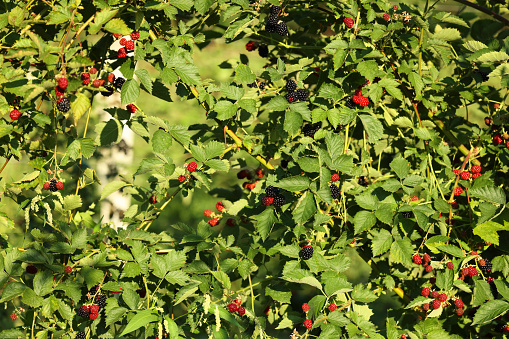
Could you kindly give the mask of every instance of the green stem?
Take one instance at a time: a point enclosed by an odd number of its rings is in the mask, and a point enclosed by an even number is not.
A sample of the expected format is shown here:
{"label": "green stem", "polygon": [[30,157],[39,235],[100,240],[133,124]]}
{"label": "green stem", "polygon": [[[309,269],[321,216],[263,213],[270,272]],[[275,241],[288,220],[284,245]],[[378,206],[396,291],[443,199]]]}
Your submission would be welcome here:
{"label": "green stem", "polygon": [[479,5],[466,0],[453,0],[455,1],[476,9],[491,16],[495,19],[503,23],[507,26],[509,26],[509,20],[485,7]]}

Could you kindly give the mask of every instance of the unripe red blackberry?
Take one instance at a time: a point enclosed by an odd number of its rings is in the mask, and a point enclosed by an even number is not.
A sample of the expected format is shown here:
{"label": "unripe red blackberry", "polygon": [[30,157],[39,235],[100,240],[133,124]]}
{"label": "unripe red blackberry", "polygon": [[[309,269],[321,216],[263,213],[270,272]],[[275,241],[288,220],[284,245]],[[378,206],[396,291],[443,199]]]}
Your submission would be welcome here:
{"label": "unripe red blackberry", "polygon": [[333,303],[331,303],[328,307],[329,311],[333,312],[334,311],[337,309],[337,305]]}
{"label": "unripe red blackberry", "polygon": [[439,297],[439,292],[434,290],[435,291],[431,291],[430,295],[432,298],[436,298],[435,299]]}
{"label": "unripe red blackberry", "polygon": [[433,270],[433,267],[430,265],[429,265],[427,266],[426,266],[425,270],[428,274],[429,273]]}
{"label": "unripe red blackberry", "polygon": [[419,265],[422,264],[422,258],[419,256],[421,255],[415,254],[412,259],[413,259],[413,261],[414,263]]}
{"label": "unripe red blackberry", "polygon": [[461,179],[465,180],[469,180],[470,178],[470,174],[471,176],[470,172],[466,171],[464,171],[460,173],[460,175]]}
{"label": "unripe red blackberry", "polygon": [[238,314],[241,316],[245,315],[246,312],[244,307],[240,306],[239,308],[238,306]]}
{"label": "unripe red blackberry", "polygon": [[424,287],[421,292],[421,295],[425,297],[428,297],[430,293],[430,289],[428,287]]}
{"label": "unripe red blackberry", "polygon": [[137,110],[138,109],[136,105],[132,104],[128,104],[126,107],[127,110],[131,113],[135,113]]}
{"label": "unripe red blackberry", "polygon": [[60,97],[64,95],[65,94],[65,90],[61,88],[58,86],[56,86],[54,92],[55,90],[55,95],[56,97]]}
{"label": "unripe red blackberry", "polygon": [[454,195],[457,196],[461,195],[463,192],[463,191],[462,187],[459,187],[459,186],[455,188],[454,191]]}
{"label": "unripe red blackberry", "polygon": [[339,174],[335,173],[336,174],[332,174],[331,177],[331,181],[334,182],[338,181],[340,177],[339,178]]}
{"label": "unripe red blackberry", "polygon": [[383,19],[386,21],[390,21],[390,15],[388,13],[384,13],[383,15]]}
{"label": "unripe red blackberry", "polygon": [[114,73],[109,73],[108,76],[108,82],[112,83],[114,82],[116,77]]}
{"label": "unripe red blackberry", "polygon": [[313,327],[313,323],[311,319],[307,319],[304,321],[304,325],[307,329],[311,329]]}
{"label": "unripe red blackberry", "polygon": [[125,47],[120,48],[117,52],[117,57],[119,58],[123,58],[127,56],[127,51]]}
{"label": "unripe red blackberry", "polygon": [[352,18],[348,17],[347,16],[344,20],[345,25],[349,28],[353,27],[354,25],[354,20]]}
{"label": "unripe red blackberry", "polygon": [[214,227],[215,226],[219,223],[219,219],[218,218],[214,218],[212,219],[211,219],[207,222],[210,226]]}
{"label": "unripe red blackberry", "polygon": [[236,225],[236,223],[235,219],[231,218],[229,218],[228,220],[227,218],[226,225],[227,225],[232,227]]}
{"label": "unripe red blackberry", "polygon": [[393,8],[394,11],[397,11],[399,7],[398,5],[394,5]]}
{"label": "unripe red blackberry", "polygon": [[213,212],[212,210],[207,209],[203,211],[205,212],[204,213],[205,217],[209,217],[212,216]]}
{"label": "unripe red blackberry", "polygon": [[96,304],[92,305],[90,307],[90,313],[98,313],[99,311],[99,306]]}
{"label": "unripe red blackberry", "polygon": [[90,313],[89,317],[92,321],[93,320],[97,319],[98,315],[98,313]]}
{"label": "unripe red blackberry", "polygon": [[253,41],[249,41],[246,45],[245,47],[247,51],[252,51],[256,50],[257,46],[255,42]]}
{"label": "unripe red blackberry", "polygon": [[74,269],[70,266],[66,266],[64,269],[64,272],[67,273],[71,273],[73,270]]}
{"label": "unripe red blackberry", "polygon": [[436,309],[440,308],[441,304],[442,303],[438,300],[434,300],[432,304],[433,308]]}
{"label": "unripe red blackberry", "polygon": [[57,190],[62,190],[64,186],[63,182],[59,181],[58,182],[57,180],[56,185]]}
{"label": "unripe red blackberry", "polygon": [[302,307],[303,312],[308,312],[309,310],[309,305],[308,303],[304,303],[303,302]]}
{"label": "unripe red blackberry", "polygon": [[17,319],[17,315],[15,314],[11,314],[10,317],[12,321],[15,321]]}
{"label": "unripe red blackberry", "polygon": [[43,189],[45,190],[49,190],[50,186],[50,182],[48,181],[46,181],[43,185]]}
{"label": "unripe red blackberry", "polygon": [[493,138],[493,143],[496,145],[498,145],[502,143],[503,141],[502,137],[501,137],[500,133],[497,133]]}
{"label": "unripe red blackberry", "polygon": [[445,302],[447,299],[447,295],[444,293],[443,293],[439,295],[438,300],[441,302]]}
{"label": "unripe red blackberry", "polygon": [[261,199],[262,204],[266,206],[268,206],[272,204],[274,200],[274,198],[273,197],[265,196]]}
{"label": "unripe red blackberry", "polygon": [[97,69],[95,67],[91,67],[89,70],[89,73],[94,75],[95,74],[97,73]]}
{"label": "unripe red blackberry", "polygon": [[457,309],[458,308],[462,308],[464,305],[463,301],[460,299],[456,299],[454,302],[454,303]]}
{"label": "unripe red blackberry", "polygon": [[430,306],[429,303],[425,303],[427,304],[423,304],[422,307],[424,311],[428,311]]}
{"label": "unripe red blackberry", "polygon": [[15,109],[13,109],[12,111],[11,109],[10,116],[11,120],[13,121],[17,120],[21,116],[21,112],[19,110]]}
{"label": "unripe red blackberry", "polygon": [[196,162],[192,162],[188,164],[187,169],[190,172],[194,172],[197,168],[197,164]]}
{"label": "unripe red blackberry", "polygon": [[90,82],[90,74],[85,72],[86,73],[82,73],[81,76],[82,83],[85,85],[88,85]]}
{"label": "unripe red blackberry", "polygon": [[157,197],[154,195],[153,195],[149,198],[149,202],[152,204],[158,203],[157,202]]}
{"label": "unripe red blackberry", "polygon": [[64,90],[67,88],[68,84],[68,79],[65,77],[63,77],[58,79],[58,87],[59,87]]}
{"label": "unripe red blackberry", "polygon": [[446,267],[449,269],[454,269],[454,265],[453,263],[449,261],[448,263],[447,261]]}
{"label": "unripe red blackberry", "polygon": [[238,305],[235,303],[232,303],[228,304],[228,309],[230,313],[234,313],[238,311]]}
{"label": "unripe red blackberry", "polygon": [[179,182],[183,183],[186,179],[184,175],[179,175],[178,180]]}
{"label": "unripe red blackberry", "polygon": [[457,308],[456,311],[457,315],[459,316],[463,315],[464,312],[462,308]]}
{"label": "unripe red blackberry", "polygon": [[127,39],[125,38],[121,38],[123,39],[120,39],[119,43],[121,46],[125,46],[127,41]]}
{"label": "unripe red blackberry", "polygon": [[125,49],[129,51],[134,50],[135,46],[135,44],[133,40],[129,40],[126,42]]}

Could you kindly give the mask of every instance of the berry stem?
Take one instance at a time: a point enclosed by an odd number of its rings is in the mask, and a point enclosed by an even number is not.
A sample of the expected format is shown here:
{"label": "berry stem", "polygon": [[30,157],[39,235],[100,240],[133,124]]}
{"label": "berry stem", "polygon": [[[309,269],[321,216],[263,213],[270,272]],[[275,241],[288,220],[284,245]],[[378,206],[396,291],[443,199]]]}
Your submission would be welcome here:
{"label": "berry stem", "polygon": [[0,175],[4,169],[9,162],[12,156],[12,154],[10,155],[6,158],[6,160],[4,164],[0,170]]}
{"label": "berry stem", "polygon": [[509,20],[494,12],[489,9],[479,5],[466,0],[453,0],[465,5],[476,9],[491,16],[495,19],[503,23],[507,26],[509,26]]}
{"label": "berry stem", "polygon": [[249,285],[251,296],[251,306],[253,314],[255,313],[254,302],[255,299],[253,287],[251,278],[251,274],[249,274],[248,277]]}
{"label": "berry stem", "polygon": [[179,187],[168,199],[160,208],[160,209],[156,214],[154,218],[150,220],[144,220],[137,229],[138,230],[139,230],[146,224],[144,231],[147,231],[153,221],[157,219],[165,208],[172,200],[182,189],[182,187]]}

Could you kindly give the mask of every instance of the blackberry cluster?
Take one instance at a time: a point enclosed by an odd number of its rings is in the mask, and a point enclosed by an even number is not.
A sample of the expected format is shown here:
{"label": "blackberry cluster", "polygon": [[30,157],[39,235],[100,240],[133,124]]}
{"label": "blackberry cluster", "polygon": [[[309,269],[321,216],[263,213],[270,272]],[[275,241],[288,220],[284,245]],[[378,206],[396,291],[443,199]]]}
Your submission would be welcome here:
{"label": "blackberry cluster", "polygon": [[79,332],[78,332],[75,338],[78,339],[86,339],[86,335],[85,332],[81,331]]}
{"label": "blackberry cluster", "polygon": [[271,14],[268,16],[266,24],[265,29],[268,33],[272,33],[277,32],[279,35],[284,36],[288,35],[288,30],[287,26],[285,22],[279,20],[279,15],[281,12],[281,7],[279,6],[272,6],[270,10]]}
{"label": "blackberry cluster", "polygon": [[279,196],[279,189],[276,187],[270,185],[268,186],[267,186],[265,190],[266,196],[275,198],[278,194]]}
{"label": "blackberry cluster", "polygon": [[314,137],[314,135],[322,126],[322,122],[318,122],[314,124],[306,124],[302,129],[304,135],[310,137]]}
{"label": "blackberry cluster", "polygon": [[264,82],[260,82],[256,81],[254,82],[246,85],[251,88],[258,88],[262,90],[265,89],[266,83]]}
{"label": "blackberry cluster", "polygon": [[291,92],[287,94],[286,95],[285,97],[288,102],[291,103],[298,101],[297,98],[296,94],[295,92]]}
{"label": "blackberry cluster", "polygon": [[102,294],[98,294],[100,295],[97,295],[95,300],[100,309],[104,308],[106,305],[106,296]]}
{"label": "blackberry cluster", "polygon": [[405,218],[412,218],[414,216],[412,211],[404,211],[406,212],[402,212],[402,216]]}
{"label": "blackberry cluster", "polygon": [[246,85],[250,88],[254,88],[257,87],[257,82],[256,81],[254,82]]}
{"label": "blackberry cluster", "polygon": [[292,80],[288,80],[285,87],[288,92],[292,92],[296,90],[297,88],[296,82]]}
{"label": "blackberry cluster", "polygon": [[259,56],[262,57],[268,57],[268,46],[266,45],[260,45],[258,49]]}
{"label": "blackberry cluster", "polygon": [[90,296],[94,296],[96,294],[98,290],[98,286],[93,286],[88,292],[88,293]]}
{"label": "blackberry cluster", "polygon": [[77,315],[81,317],[88,318],[89,318],[89,314],[90,314],[89,312],[81,308],[80,307],[77,311]]}
{"label": "blackberry cluster", "polygon": [[487,259],[481,259],[480,261],[479,259],[479,264],[480,268],[484,275],[488,275],[491,271],[492,270],[492,266],[491,262]]}
{"label": "blackberry cluster", "polygon": [[50,182],[49,190],[52,192],[56,192],[58,190],[57,185],[57,180],[55,179],[51,179]]}
{"label": "blackberry cluster", "polygon": [[122,77],[118,77],[120,78],[115,79],[114,85],[117,90],[121,90],[122,87],[126,81],[126,79]]}
{"label": "blackberry cluster", "polygon": [[62,112],[65,113],[69,111],[70,109],[70,104],[69,100],[65,97],[61,98],[60,98],[57,103],[57,109]]}
{"label": "blackberry cluster", "polygon": [[361,176],[360,178],[359,176],[358,183],[358,184],[362,186],[366,186],[368,185],[368,181],[366,177],[365,176]]}
{"label": "blackberry cluster", "polygon": [[308,97],[309,94],[308,93],[305,89],[299,89],[295,91],[296,96],[299,101],[306,101]]}
{"label": "blackberry cluster", "polygon": [[333,199],[339,199],[340,195],[340,188],[333,184],[331,184],[329,188]]}
{"label": "blackberry cluster", "polygon": [[284,205],[286,201],[283,195],[277,195],[277,196],[273,198],[273,205],[276,207],[280,207]]}
{"label": "blackberry cluster", "polygon": [[301,249],[299,255],[303,260],[307,260],[311,258],[312,258],[313,254],[313,249],[311,245],[308,245]]}

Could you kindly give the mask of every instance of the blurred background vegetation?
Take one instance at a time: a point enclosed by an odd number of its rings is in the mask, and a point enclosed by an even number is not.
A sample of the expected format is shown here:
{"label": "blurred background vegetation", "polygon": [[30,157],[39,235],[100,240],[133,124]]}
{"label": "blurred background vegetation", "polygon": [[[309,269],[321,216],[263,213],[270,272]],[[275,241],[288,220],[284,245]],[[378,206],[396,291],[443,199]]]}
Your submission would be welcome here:
{"label": "blurred background vegetation", "polygon": [[[184,198],[180,193],[164,211],[151,227],[151,231],[158,233],[169,229],[169,225],[180,222],[193,226],[205,218],[203,214],[204,209],[215,210],[215,203],[221,200],[217,188],[241,192],[243,180],[237,179],[236,174],[241,168],[233,168],[227,174],[220,172],[213,177],[212,190],[216,195],[197,189]],[[249,61],[249,65],[256,74],[261,74],[268,60],[259,56],[257,52],[247,52],[244,45],[250,40],[247,38],[226,44],[224,39],[215,39],[201,50],[196,47],[194,57],[203,80],[208,79],[217,84],[232,81],[233,70],[220,65],[225,61],[232,60],[232,64],[238,63],[243,53]],[[167,102],[143,92],[136,103],[147,115],[153,115],[167,120],[174,124],[189,125],[201,123],[207,123],[204,109],[194,100],[180,101],[176,95],[172,95],[173,102]],[[15,230],[0,223],[0,235],[18,247],[22,247],[25,240],[30,242],[29,235],[30,230],[26,230],[23,212],[15,203],[0,195],[0,211],[15,221]],[[0,176],[0,191],[4,190],[6,183],[18,180],[32,169],[25,161],[19,162],[12,159]],[[380,320],[385,319],[387,311],[399,302],[398,297],[393,295],[385,295],[372,304],[375,324],[382,329],[386,327]],[[351,250],[352,268],[346,273],[353,284],[368,280],[371,268]],[[123,170],[121,174],[134,173],[142,159],[152,157],[152,147],[140,137],[135,135],[134,161],[131,167]],[[435,10],[450,12],[457,15],[477,16],[481,19],[488,16],[453,1],[438,3]],[[483,125],[483,120],[488,108],[475,105],[468,108],[469,120],[475,124]],[[172,145],[174,165],[182,167],[190,157],[177,142]],[[101,191],[106,182],[101,185],[88,186],[80,192],[90,202],[97,202]],[[91,127],[99,122],[99,110],[104,108],[102,95],[96,95],[91,116]],[[74,194],[76,172],[63,174],[62,178],[66,179],[63,195]],[[295,310],[312,297],[312,288],[300,292],[292,301]],[[247,159],[247,168],[258,169],[259,163],[246,154],[239,154],[238,158]],[[143,186],[145,179],[147,189],[149,185],[149,174],[144,177],[137,177],[136,184]],[[94,219],[98,223],[100,219],[99,204],[96,203]],[[151,66],[141,62],[137,67],[147,69],[155,74]],[[95,168],[96,160],[92,159],[83,165]],[[426,2],[422,0],[410,2],[422,8]],[[224,219],[220,225],[215,227],[215,232],[221,232],[224,226]],[[30,227],[45,227],[33,219]],[[460,116],[464,116],[468,113],[464,110],[456,112]],[[94,138],[92,127],[86,136]],[[488,83],[499,81],[498,79],[490,79]],[[170,93],[175,93],[176,88],[170,88]],[[60,144],[59,148],[62,152],[65,146]],[[227,144],[232,144],[231,139],[226,139]],[[1,167],[6,159],[0,159]],[[83,125],[81,131],[77,135],[83,135]],[[441,72],[448,72],[447,67]],[[163,197],[157,199],[162,202]]]}

